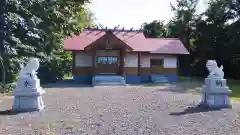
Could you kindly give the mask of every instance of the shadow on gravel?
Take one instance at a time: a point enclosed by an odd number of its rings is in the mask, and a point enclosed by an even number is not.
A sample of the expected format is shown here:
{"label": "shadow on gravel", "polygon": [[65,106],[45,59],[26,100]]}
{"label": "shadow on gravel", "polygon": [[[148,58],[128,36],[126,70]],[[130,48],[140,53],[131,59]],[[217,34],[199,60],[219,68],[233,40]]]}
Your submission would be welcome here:
{"label": "shadow on gravel", "polygon": [[175,87],[176,86],[168,86],[168,87],[161,89],[156,89],[155,92],[165,92],[163,91],[170,92],[183,93],[189,92],[187,90]]}
{"label": "shadow on gravel", "polygon": [[0,111],[0,115],[16,115],[20,113],[18,112],[14,112],[10,109],[11,110]]}
{"label": "shadow on gravel", "polygon": [[23,111],[15,111],[11,109],[8,110],[0,111],[0,116],[3,115],[15,115],[19,114],[28,113],[39,112],[35,110]]}
{"label": "shadow on gravel", "polygon": [[199,88],[201,85],[197,83],[196,84],[180,83],[174,83],[176,84],[166,85],[165,84],[165,88],[161,89],[156,89],[155,92],[168,91],[168,92],[181,93],[194,93],[199,94],[201,93],[201,89],[197,89],[195,88]]}
{"label": "shadow on gravel", "polygon": [[179,112],[173,112],[169,114],[175,116],[190,114],[204,112],[215,111],[219,111],[222,109],[213,109],[205,108],[199,105],[194,107],[189,107],[184,110],[185,111]]}

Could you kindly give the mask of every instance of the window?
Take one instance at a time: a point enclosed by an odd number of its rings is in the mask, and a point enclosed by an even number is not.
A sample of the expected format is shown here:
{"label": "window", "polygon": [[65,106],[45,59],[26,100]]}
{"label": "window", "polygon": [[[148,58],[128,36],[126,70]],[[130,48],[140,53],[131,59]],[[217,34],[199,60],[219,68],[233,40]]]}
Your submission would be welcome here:
{"label": "window", "polygon": [[150,62],[151,66],[163,66],[164,62],[164,60],[162,59],[151,59]]}
{"label": "window", "polygon": [[107,57],[103,56],[99,56],[98,58],[97,56],[97,63],[100,64],[116,64],[118,60],[117,61],[117,57],[105,56]]}

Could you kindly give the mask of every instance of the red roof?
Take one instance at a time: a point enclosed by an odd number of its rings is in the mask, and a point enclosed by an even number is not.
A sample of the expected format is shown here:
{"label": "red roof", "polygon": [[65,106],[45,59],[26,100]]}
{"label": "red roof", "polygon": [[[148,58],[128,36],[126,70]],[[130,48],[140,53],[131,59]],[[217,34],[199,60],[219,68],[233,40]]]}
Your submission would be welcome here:
{"label": "red roof", "polygon": [[84,50],[85,46],[86,47],[101,37],[106,34],[104,31],[90,31],[86,30],[84,31],[78,35],[75,35],[64,40],[64,50],[72,50],[70,51]]}
{"label": "red roof", "polygon": [[[179,39],[171,38],[146,38],[143,33],[144,32],[134,31],[121,31],[117,30],[112,32],[113,34],[127,45],[133,49],[133,51],[139,51],[155,53],[164,54],[190,54]],[[102,30],[84,30],[83,32],[78,35],[73,36],[68,38],[64,40],[64,50],[73,51],[83,50],[89,45],[98,39],[106,34],[106,32]]]}
{"label": "red roof", "polygon": [[151,51],[149,52],[153,53],[168,54],[189,54],[188,50],[187,50],[179,39],[175,38],[147,38],[149,48],[151,48]]}

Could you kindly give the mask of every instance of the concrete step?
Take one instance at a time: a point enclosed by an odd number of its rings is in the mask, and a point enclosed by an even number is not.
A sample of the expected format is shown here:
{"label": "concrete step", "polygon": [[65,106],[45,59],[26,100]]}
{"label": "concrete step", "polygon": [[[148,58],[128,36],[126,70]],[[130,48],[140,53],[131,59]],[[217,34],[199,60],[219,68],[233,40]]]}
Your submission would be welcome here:
{"label": "concrete step", "polygon": [[169,83],[169,82],[168,78],[162,75],[152,75],[151,78],[152,82],[157,83]]}
{"label": "concrete step", "polygon": [[125,85],[125,81],[124,77],[115,75],[96,75],[95,77],[94,75],[92,82],[93,86],[99,85],[104,86],[104,85],[108,86],[119,85],[123,86],[121,85]]}
{"label": "concrete step", "polygon": [[122,83],[116,83],[118,82],[110,83],[104,82],[106,83],[97,83],[93,86],[126,86],[126,84]]}

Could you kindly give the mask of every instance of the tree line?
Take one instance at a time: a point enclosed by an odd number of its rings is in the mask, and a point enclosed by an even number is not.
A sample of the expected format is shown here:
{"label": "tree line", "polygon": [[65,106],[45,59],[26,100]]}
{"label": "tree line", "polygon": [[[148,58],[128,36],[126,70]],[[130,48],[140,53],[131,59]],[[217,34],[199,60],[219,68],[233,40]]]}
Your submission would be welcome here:
{"label": "tree line", "polygon": [[240,0],[210,0],[207,9],[202,13],[198,14],[196,11],[198,0],[177,0],[177,5],[171,5],[172,10],[174,13],[174,17],[170,21],[165,24],[162,20],[156,20],[150,23],[144,23],[142,27],[144,31],[145,36],[150,37],[171,37],[180,39],[191,54],[192,55],[186,56],[180,56],[180,72],[182,75],[199,76],[206,76],[207,72],[205,66],[207,60],[216,60],[219,65],[223,65],[226,78],[240,79],[240,18]]}

